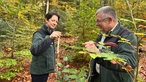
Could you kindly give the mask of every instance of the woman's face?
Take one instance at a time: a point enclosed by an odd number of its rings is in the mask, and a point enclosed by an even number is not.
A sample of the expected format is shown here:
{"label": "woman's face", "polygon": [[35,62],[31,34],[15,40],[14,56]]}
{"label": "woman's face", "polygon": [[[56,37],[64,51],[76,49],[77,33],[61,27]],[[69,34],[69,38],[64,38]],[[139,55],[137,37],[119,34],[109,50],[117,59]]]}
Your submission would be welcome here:
{"label": "woman's face", "polygon": [[49,20],[45,19],[46,25],[51,29],[53,29],[57,26],[58,22],[58,17],[55,15],[53,15]]}

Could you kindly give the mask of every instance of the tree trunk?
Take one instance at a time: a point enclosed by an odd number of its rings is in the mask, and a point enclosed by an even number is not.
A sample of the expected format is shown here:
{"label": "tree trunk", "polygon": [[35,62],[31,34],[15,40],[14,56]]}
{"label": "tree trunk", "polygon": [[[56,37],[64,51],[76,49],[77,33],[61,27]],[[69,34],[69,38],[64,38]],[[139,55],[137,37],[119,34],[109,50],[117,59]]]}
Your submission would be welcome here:
{"label": "tree trunk", "polygon": [[46,15],[48,13],[49,9],[49,0],[46,0]]}

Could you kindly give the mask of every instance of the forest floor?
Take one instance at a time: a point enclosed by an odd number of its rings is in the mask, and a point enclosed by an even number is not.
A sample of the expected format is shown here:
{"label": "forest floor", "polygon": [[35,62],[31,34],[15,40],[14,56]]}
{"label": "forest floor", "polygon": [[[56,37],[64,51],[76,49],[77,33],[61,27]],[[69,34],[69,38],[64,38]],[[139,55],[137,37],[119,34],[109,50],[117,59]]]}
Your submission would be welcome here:
{"label": "forest floor", "polygon": [[[24,69],[25,68],[22,72],[18,73],[16,77],[14,78],[13,79],[11,82],[31,82],[31,77],[29,71],[29,70],[31,59],[26,59],[25,65]],[[140,82],[144,81],[142,82],[146,82],[146,53],[145,55],[146,51],[145,53],[142,53],[141,56],[139,63],[139,68],[138,77],[140,77],[142,81],[140,81]],[[61,43],[65,43],[64,42],[72,45],[74,42],[75,40],[76,42],[77,38],[72,38],[64,37],[66,38],[62,38],[60,39]],[[57,74],[53,73],[49,75],[49,78],[47,82],[56,82],[56,76],[55,75]],[[65,55],[62,54],[58,54],[61,56],[56,58],[58,59],[55,61],[60,62],[64,61],[62,60],[63,58],[61,57]],[[146,45],[142,47],[142,49],[146,49]],[[64,48],[60,47],[60,50]],[[80,67],[78,65],[74,67]],[[78,63],[80,63],[79,61]]]}

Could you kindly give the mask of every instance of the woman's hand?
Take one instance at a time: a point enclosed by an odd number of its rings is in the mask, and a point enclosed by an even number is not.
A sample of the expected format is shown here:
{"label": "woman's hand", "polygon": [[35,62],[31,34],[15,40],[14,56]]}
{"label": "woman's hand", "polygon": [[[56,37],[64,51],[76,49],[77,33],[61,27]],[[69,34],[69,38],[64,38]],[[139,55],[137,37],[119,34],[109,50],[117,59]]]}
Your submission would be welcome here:
{"label": "woman's hand", "polygon": [[59,31],[54,31],[50,36],[51,39],[53,39],[57,38],[61,36],[61,32]]}

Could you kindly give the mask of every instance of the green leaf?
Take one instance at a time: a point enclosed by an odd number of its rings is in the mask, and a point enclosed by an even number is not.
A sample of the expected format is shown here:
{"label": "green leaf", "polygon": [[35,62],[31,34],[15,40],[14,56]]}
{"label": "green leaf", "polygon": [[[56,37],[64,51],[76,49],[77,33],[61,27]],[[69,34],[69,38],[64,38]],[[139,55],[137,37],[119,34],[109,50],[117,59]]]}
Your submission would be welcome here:
{"label": "green leaf", "polygon": [[63,64],[59,62],[59,63],[56,64],[60,67],[63,67]]}
{"label": "green leaf", "polygon": [[63,57],[64,62],[65,61],[68,61],[68,57]]}
{"label": "green leaf", "polygon": [[79,76],[76,75],[68,75],[68,78],[75,79]]}
{"label": "green leaf", "polygon": [[142,22],[146,22],[146,20],[137,18],[134,18],[134,20]]}
{"label": "green leaf", "polygon": [[0,37],[3,37],[4,38],[8,36],[4,35],[0,35]]}
{"label": "green leaf", "polygon": [[110,55],[103,59],[106,60],[113,60],[117,58],[117,56],[110,54],[112,55]]}
{"label": "green leaf", "polygon": [[73,74],[77,74],[79,72],[75,69],[65,69],[61,71],[63,72]]}
{"label": "green leaf", "polygon": [[91,58],[95,59],[95,58],[99,56],[96,54],[88,54],[92,57]]}
{"label": "green leaf", "polygon": [[101,52],[100,57],[104,58],[108,57],[108,53],[102,53]]}
{"label": "green leaf", "polygon": [[61,71],[57,71],[57,75],[60,76],[62,75],[62,72]]}
{"label": "green leaf", "polygon": [[67,73],[64,77],[64,80],[67,81],[69,80]]}
{"label": "green leaf", "polygon": [[124,18],[120,18],[120,20],[128,22],[131,22],[132,24],[132,21]]}

